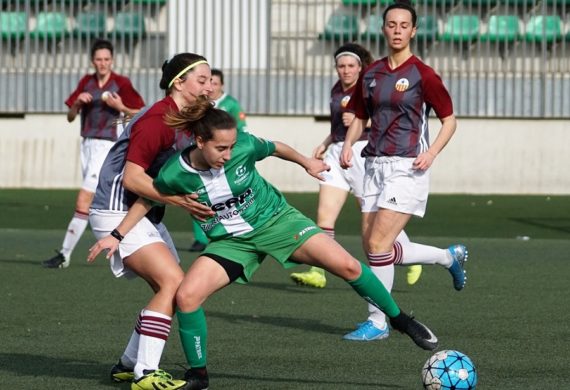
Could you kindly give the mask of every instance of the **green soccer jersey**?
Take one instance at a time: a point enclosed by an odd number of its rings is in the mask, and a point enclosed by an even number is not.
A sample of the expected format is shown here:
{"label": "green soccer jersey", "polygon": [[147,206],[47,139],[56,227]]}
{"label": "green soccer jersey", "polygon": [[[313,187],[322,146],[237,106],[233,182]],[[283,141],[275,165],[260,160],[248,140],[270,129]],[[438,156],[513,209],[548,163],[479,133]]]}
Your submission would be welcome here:
{"label": "green soccer jersey", "polygon": [[238,131],[242,131],[246,128],[246,124],[245,120],[246,116],[244,111],[237,100],[232,96],[224,93],[219,99],[215,100],[215,107],[219,109],[223,110],[229,113],[235,119],[237,123],[237,127]]}
{"label": "green soccer jersey", "polygon": [[255,163],[273,154],[275,150],[274,143],[254,136],[245,132],[238,132],[237,141],[232,151],[231,159],[220,169],[211,169],[203,171],[192,168],[188,162],[189,148],[171,157],[161,169],[154,182],[155,187],[161,192],[167,194],[186,194],[195,193],[199,194],[198,201],[210,207],[216,214],[205,221],[198,221],[201,227],[210,239],[214,241],[233,236],[240,236],[251,232],[263,225],[273,216],[280,212],[287,204],[283,195],[260,175],[256,169]]}

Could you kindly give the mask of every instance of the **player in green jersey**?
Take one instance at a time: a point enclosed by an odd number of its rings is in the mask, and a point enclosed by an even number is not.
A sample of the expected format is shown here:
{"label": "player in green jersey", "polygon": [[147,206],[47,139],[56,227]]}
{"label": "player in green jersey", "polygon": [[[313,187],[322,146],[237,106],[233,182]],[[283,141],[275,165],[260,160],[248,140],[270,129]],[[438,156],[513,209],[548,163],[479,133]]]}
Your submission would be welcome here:
{"label": "player in green jersey", "polygon": [[[168,126],[190,132],[195,136],[196,143],[167,161],[154,181],[155,188],[164,193],[196,193],[199,201],[209,206],[216,214],[200,222],[211,241],[203,253],[193,262],[177,292],[177,314],[182,345],[190,368],[186,373],[187,390],[207,389],[209,380],[206,368],[207,358],[207,333],[206,320],[202,305],[210,295],[235,281],[246,284],[268,254],[287,268],[301,263],[318,266],[343,279],[364,299],[380,308],[389,318],[393,328],[407,334],[421,348],[431,350],[437,348],[437,338],[427,327],[401,311],[389,293],[366,265],[362,264],[300,212],[288,204],[282,194],[259,174],[255,167],[256,162],[270,156],[274,156],[299,164],[312,176],[322,179],[320,173],[329,168],[323,161],[303,156],[287,145],[258,138],[245,132],[237,132],[235,120],[227,113],[213,107],[206,99],[198,98],[195,104],[180,112],[167,115],[166,120]],[[116,229],[124,235],[144,215],[149,205],[140,199]],[[99,241],[98,250],[109,249],[108,257],[118,244],[112,236]]]}

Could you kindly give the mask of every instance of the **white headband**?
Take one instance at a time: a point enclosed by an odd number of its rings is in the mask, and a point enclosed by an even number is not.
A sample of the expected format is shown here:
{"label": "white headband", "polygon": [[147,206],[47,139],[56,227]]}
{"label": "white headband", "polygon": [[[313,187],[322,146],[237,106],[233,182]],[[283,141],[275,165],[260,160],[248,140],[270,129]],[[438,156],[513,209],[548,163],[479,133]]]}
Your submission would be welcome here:
{"label": "white headband", "polygon": [[356,54],[353,52],[347,51],[343,51],[345,52],[342,52],[337,55],[336,54],[335,61],[337,61],[340,57],[345,56],[350,56],[356,59],[357,59],[360,64],[362,63],[360,57]]}

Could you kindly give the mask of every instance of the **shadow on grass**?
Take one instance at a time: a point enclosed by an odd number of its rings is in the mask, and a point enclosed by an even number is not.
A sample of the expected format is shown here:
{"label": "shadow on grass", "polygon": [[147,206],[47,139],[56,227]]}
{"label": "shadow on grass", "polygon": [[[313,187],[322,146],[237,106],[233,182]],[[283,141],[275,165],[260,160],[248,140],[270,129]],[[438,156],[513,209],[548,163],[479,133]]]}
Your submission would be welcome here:
{"label": "shadow on grass", "polygon": [[510,220],[515,222],[540,228],[570,234],[570,218],[510,218]]}
{"label": "shadow on grass", "polygon": [[106,375],[110,369],[109,364],[103,364],[93,361],[77,359],[72,359],[20,353],[0,353],[0,366],[2,370],[11,372],[18,376],[27,376],[53,378],[59,378],[82,379],[98,381],[101,386],[118,389],[124,389],[112,383]]}
{"label": "shadow on grass", "polygon": [[344,381],[336,381],[301,379],[295,377],[294,373],[291,373],[291,376],[279,378],[277,377],[263,377],[222,373],[209,374],[214,379],[210,381],[215,385],[216,378],[231,379],[246,381],[267,382],[269,387],[271,383],[276,384],[290,384],[292,388],[298,388],[298,386],[302,386],[302,388],[308,388],[325,385],[334,388],[341,388],[345,389],[362,388],[368,387],[378,389],[396,389],[405,388],[401,386],[393,384],[384,384],[376,382],[363,382],[353,377]]}

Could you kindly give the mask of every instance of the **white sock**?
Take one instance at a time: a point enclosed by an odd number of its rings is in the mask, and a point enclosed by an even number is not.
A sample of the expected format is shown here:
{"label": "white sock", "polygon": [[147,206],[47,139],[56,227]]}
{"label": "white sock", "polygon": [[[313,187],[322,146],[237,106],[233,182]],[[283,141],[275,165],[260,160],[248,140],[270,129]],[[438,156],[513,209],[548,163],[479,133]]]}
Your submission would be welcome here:
{"label": "white sock", "polygon": [[410,242],[408,243],[401,243],[403,255],[399,265],[422,264],[434,265],[435,264],[441,265],[448,269],[452,264],[452,258],[449,250]]}
{"label": "white sock", "polygon": [[[378,266],[370,264],[370,269],[374,274],[382,283],[388,292],[391,292],[393,286],[394,274],[394,264],[390,263],[382,266]],[[386,316],[382,311],[372,304],[368,304],[368,311],[369,313],[368,320],[372,321],[376,328],[383,329],[386,327]],[[373,263],[375,260],[384,261],[381,259],[391,259],[393,256],[393,252],[383,254],[368,254],[369,262]]]}
{"label": "white sock", "polygon": [[133,368],[136,364],[140,337],[140,329],[141,319],[143,314],[142,310],[137,319],[135,327],[132,333],[126,348],[121,357],[121,362],[124,366]]}
{"label": "white sock", "polygon": [[137,361],[134,370],[135,378],[138,379],[144,375],[144,370],[154,370],[158,369],[163,350],[170,331],[171,325],[172,317],[166,315],[161,313],[145,309],[142,313],[141,318],[141,325],[139,331],[140,334],[137,357]]}
{"label": "white sock", "polygon": [[69,260],[73,251],[75,247],[79,241],[87,226],[88,222],[88,214],[81,213],[76,210],[74,215],[68,226],[67,230],[62,246],[61,252],[64,256],[66,260]]}

